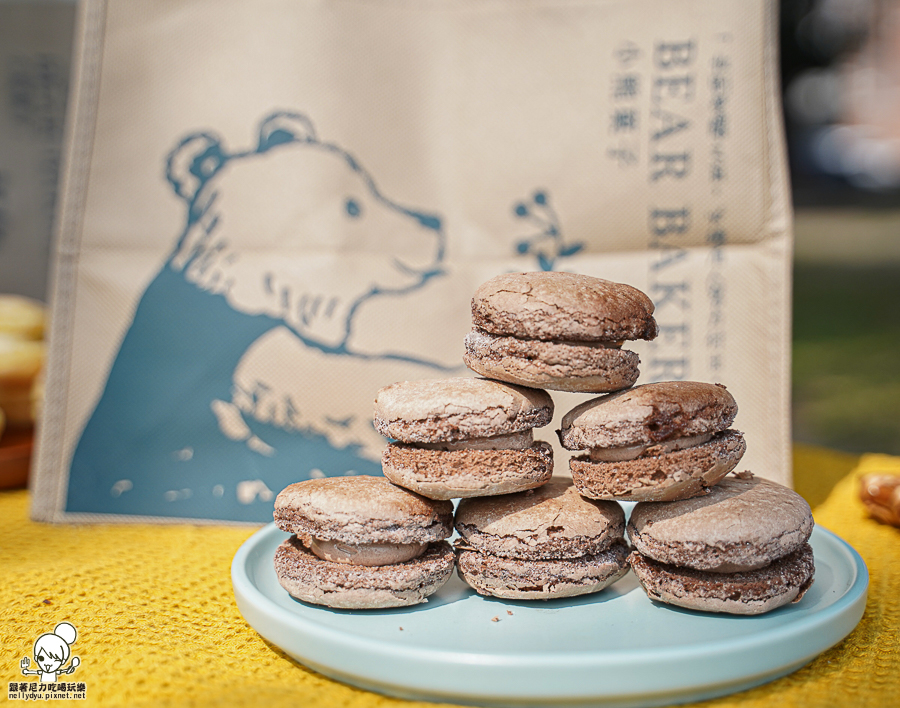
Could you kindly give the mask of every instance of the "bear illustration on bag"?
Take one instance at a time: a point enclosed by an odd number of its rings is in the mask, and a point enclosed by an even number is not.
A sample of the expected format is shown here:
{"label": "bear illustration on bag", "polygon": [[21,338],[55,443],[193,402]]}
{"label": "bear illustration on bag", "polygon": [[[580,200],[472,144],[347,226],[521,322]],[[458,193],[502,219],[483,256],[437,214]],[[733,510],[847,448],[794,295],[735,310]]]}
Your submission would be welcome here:
{"label": "bear illustration on bag", "polygon": [[391,337],[367,337],[372,309],[380,302],[414,303],[416,294],[444,273],[445,238],[440,216],[407,207],[386,197],[355,157],[337,145],[320,139],[307,116],[279,111],[261,121],[256,145],[244,151],[229,151],[219,137],[204,131],[183,138],[166,159],[166,178],[175,195],[185,203],[185,223],[162,267],[143,293],[110,370],[106,384],[75,448],[70,470],[66,511],[270,521],[273,494],[288,484],[312,476],[381,473],[378,458],[385,441],[374,431],[369,411],[375,390],[353,384],[361,376],[387,383],[405,378],[445,375],[459,366],[450,353],[446,362],[408,345],[394,352]]}

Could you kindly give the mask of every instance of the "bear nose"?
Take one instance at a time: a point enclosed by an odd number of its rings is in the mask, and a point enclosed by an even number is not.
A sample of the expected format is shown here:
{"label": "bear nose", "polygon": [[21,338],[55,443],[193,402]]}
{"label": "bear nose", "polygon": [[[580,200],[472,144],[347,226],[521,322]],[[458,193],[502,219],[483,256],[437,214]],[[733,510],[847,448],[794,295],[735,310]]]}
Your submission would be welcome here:
{"label": "bear nose", "polygon": [[413,212],[412,216],[416,218],[423,227],[437,231],[441,230],[441,219],[437,216],[424,214]]}

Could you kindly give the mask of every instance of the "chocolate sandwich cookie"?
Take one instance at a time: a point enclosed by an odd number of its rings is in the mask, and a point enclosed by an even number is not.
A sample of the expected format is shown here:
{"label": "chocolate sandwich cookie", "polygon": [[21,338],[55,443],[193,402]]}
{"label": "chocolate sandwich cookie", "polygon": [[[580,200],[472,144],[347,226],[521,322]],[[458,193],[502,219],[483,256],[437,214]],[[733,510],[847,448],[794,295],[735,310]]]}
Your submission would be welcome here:
{"label": "chocolate sandwich cookie", "polygon": [[800,599],[813,582],[814,562],[812,550],[808,543],[814,524],[810,508],[802,497],[785,486],[744,473],[727,478],[711,489],[707,496],[664,503],[640,503],[634,506],[627,528],[634,550],[628,559],[638,579],[651,599],[692,609],[737,614],[760,614]]}
{"label": "chocolate sandwich cookie", "polygon": [[568,480],[556,479],[537,489],[503,496],[461,500],[457,509],[454,524],[461,537],[457,543],[458,559],[457,566],[460,577],[480,594],[518,600],[549,599],[597,592],[610,585],[627,573],[627,547],[624,541],[624,513],[617,503],[589,500],[581,497]]}
{"label": "chocolate sandwich cookie", "polygon": [[275,569],[280,583],[292,596],[303,601],[337,608],[354,609],[395,607],[420,603],[447,581],[452,573],[455,559],[452,547],[444,540],[452,534],[452,506],[451,502],[430,500],[394,485],[380,477],[356,476],[308,480],[287,486],[276,498],[274,516],[277,527],[294,535],[279,546],[275,555]]}
{"label": "chocolate sandwich cookie", "polygon": [[383,474],[394,483],[433,499],[443,499],[504,494],[537,487],[550,479],[553,468],[552,446],[545,442],[533,441],[533,428],[547,425],[553,417],[553,404],[547,392],[479,378],[449,378],[395,383],[379,390],[375,403],[375,428],[394,441],[383,451],[382,462]]}
{"label": "chocolate sandwich cookie", "polygon": [[563,417],[559,437],[563,447],[570,450],[589,450],[588,454],[574,457],[569,462],[574,483],[582,494],[590,498],[629,501],[669,501],[702,495],[735,468],[747,448],[741,432],[729,428],[738,410],[734,399],[722,385],[697,382],[674,381],[641,385],[628,390],[599,397],[576,406]]}
{"label": "chocolate sandwich cookie", "polygon": [[464,361],[469,368],[489,378],[527,386],[571,392],[609,392],[631,387],[639,377],[637,353],[621,349],[624,340],[653,340],[658,333],[653,304],[645,294],[631,286],[584,275],[559,272],[534,272],[499,275],[477,288],[471,304],[474,329],[466,336]]}

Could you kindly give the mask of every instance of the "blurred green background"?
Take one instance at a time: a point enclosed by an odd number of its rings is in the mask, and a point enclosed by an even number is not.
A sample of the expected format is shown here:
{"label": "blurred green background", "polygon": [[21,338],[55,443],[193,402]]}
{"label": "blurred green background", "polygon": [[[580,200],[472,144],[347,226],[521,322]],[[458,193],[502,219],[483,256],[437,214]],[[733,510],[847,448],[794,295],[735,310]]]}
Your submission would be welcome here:
{"label": "blurred green background", "polygon": [[881,452],[900,454],[900,2],[869,0],[781,0],[781,67],[785,120],[795,216],[795,249],[793,327],[793,434],[795,441],[851,452]]}
{"label": "blurred green background", "polygon": [[852,452],[880,452],[900,454],[900,210],[817,206],[797,209],[795,221],[796,248],[794,273],[793,338],[793,432],[794,440]]}

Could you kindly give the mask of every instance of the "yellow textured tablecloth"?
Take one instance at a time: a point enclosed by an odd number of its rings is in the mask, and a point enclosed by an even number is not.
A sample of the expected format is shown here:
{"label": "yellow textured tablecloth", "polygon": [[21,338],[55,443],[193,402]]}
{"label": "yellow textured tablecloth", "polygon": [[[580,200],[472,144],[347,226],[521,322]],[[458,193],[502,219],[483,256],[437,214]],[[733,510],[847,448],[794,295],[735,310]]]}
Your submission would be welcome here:
{"label": "yellow textured tablecloth", "polygon": [[[262,640],[243,620],[235,605],[230,584],[230,562],[251,528],[179,526],[53,526],[29,522],[26,491],[0,492],[0,679],[0,702],[7,701],[8,682],[27,680],[18,669],[22,657],[32,655],[33,640],[62,621],[70,621],[80,632],[73,649],[83,662],[74,674],[59,680],[85,682],[88,699],[80,705],[133,706],[241,705],[323,707],[422,706],[433,705],[395,700],[333,682],[302,667]],[[855,631],[845,640],[794,674],[752,690],[707,702],[703,706],[754,708],[793,706],[798,708],[874,706],[879,708],[900,705],[900,530],[870,520],[856,497],[856,477],[865,471],[900,471],[900,458],[872,455],[857,457],[800,447],[795,452],[795,487],[813,504],[816,521],[849,542],[865,558],[871,576],[867,611]]]}

